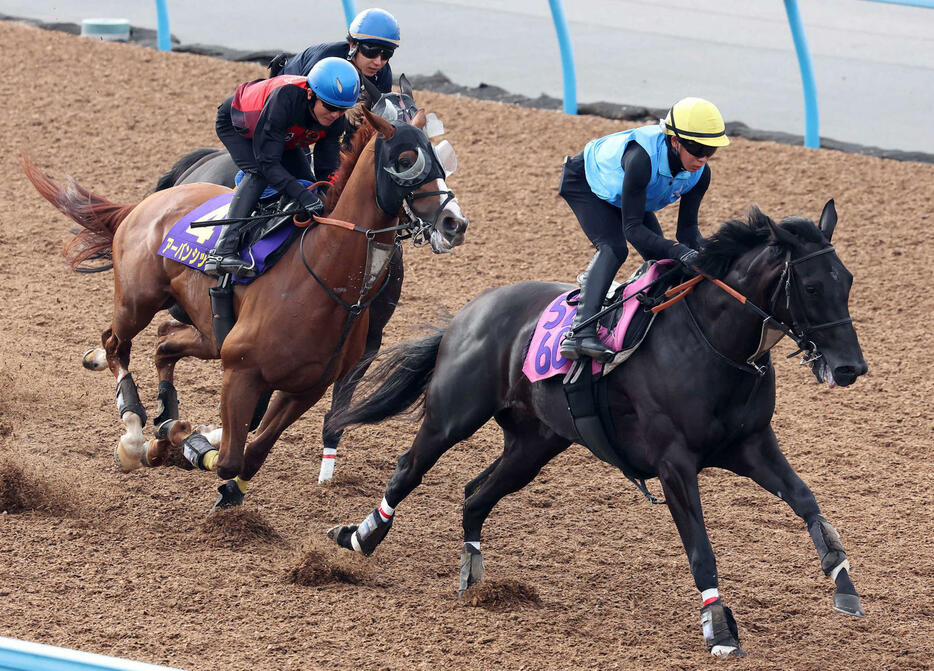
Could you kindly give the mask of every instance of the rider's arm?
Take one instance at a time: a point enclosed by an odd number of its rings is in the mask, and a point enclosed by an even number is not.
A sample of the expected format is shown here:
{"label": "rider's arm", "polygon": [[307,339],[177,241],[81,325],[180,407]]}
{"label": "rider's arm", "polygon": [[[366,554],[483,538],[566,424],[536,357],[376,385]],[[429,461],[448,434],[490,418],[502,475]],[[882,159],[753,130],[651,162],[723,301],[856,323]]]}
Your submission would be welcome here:
{"label": "rider's arm", "polygon": [[298,86],[286,85],[276,89],[270,94],[260,115],[254,132],[253,143],[254,154],[261,172],[273,188],[283,192],[296,199],[304,189],[300,182],[284,168],[281,162],[287,130],[305,117],[308,103],[306,90]]}
{"label": "rider's arm", "polygon": [[624,174],[621,203],[623,227],[626,238],[644,259],[664,259],[670,257],[674,242],[665,238],[643,224],[647,214],[645,208],[647,186],[653,175],[651,161],[646,151],[635,142],[630,142],[623,154],[621,161]]}
{"label": "rider's arm", "polygon": [[704,240],[698,228],[698,213],[700,204],[710,184],[710,171],[709,166],[705,165],[698,183],[680,199],[676,236],[678,241],[694,249],[699,249]]}

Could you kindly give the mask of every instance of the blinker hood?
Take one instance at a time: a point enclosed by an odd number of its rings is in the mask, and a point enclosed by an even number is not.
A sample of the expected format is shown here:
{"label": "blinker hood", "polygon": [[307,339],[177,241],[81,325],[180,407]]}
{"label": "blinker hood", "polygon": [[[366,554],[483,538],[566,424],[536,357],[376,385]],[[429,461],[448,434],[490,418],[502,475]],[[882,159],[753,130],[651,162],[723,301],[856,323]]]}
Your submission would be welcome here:
{"label": "blinker hood", "polygon": [[[392,216],[396,216],[401,208],[405,197],[417,188],[430,181],[446,178],[444,170],[436,158],[435,153],[427,135],[417,127],[397,122],[391,122],[396,131],[391,139],[386,140],[381,136],[377,136],[374,149],[375,153],[377,203],[381,210]],[[414,151],[417,156],[415,163],[409,169],[401,170],[396,168],[398,155],[407,151]]]}

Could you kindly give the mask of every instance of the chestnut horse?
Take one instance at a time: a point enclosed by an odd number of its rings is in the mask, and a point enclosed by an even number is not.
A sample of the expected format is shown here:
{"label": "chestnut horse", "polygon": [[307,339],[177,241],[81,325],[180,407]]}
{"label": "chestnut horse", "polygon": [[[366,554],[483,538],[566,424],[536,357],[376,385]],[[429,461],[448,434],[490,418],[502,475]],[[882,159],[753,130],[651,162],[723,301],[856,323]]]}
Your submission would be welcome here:
{"label": "chestnut horse", "polygon": [[[340,399],[352,396],[357,382],[367,369],[368,364],[380,349],[385,328],[393,314],[401,294],[404,277],[403,251],[400,245],[390,259],[386,285],[369,309],[369,322],[365,350],[360,362],[351,372],[334,383],[331,407],[325,416],[322,434],[323,448],[318,483],[329,481],[334,471],[341,431],[328,431],[328,420],[335,412]],[[160,337],[156,347],[155,361],[160,381],[159,396],[166,418],[177,405],[177,395],[174,385],[174,367],[181,358],[193,356],[203,359],[217,359],[220,352],[202,339],[195,328],[177,321],[169,321],[159,326]],[[161,176],[154,190],[160,190],[183,184],[206,182],[233,187],[238,168],[225,149],[202,148],[190,152],[176,161],[170,169]],[[365,77],[363,83],[369,100],[375,100],[370,112],[389,121],[412,123],[418,111],[412,87],[403,73],[399,78],[399,91],[383,94]],[[458,200],[452,197],[443,203],[431,221],[440,230],[457,228],[463,220]],[[451,251],[436,240],[428,240],[436,254]],[[434,189],[440,192],[449,190],[443,179],[434,181]],[[443,125],[436,123],[436,131],[426,128],[432,138],[443,131]],[[454,171],[453,163],[446,167],[447,175]],[[159,424],[164,417],[161,413],[154,423]],[[209,439],[216,443],[216,434],[209,434]],[[447,143],[443,142],[436,146],[441,151]]]}
{"label": "chestnut horse", "polygon": [[[229,481],[220,486],[217,505],[237,505],[277,438],[361,358],[367,327],[367,306],[380,289],[393,245],[398,243],[397,213],[404,207],[436,208],[447,193],[412,201],[414,191],[444,172],[426,134],[416,126],[389,122],[364,111],[367,122],[356,134],[353,150],[344,155],[336,184],[327,195],[330,218],[319,218],[268,272],[246,286],[237,286],[234,299],[237,321],[219,350],[224,371],[220,410],[223,429],[218,452],[197,432],[185,437],[185,421],[164,432],[177,445],[184,439],[185,453],[195,464]],[[83,247],[72,263],[109,248],[114,262],[114,309],[111,325],[102,334],[103,349],[97,363],[108,367],[117,379],[117,410],[127,429],[115,448],[115,460],[126,470],[138,468],[148,454],[142,431],[146,416],[128,367],[133,337],[150,323],[157,312],[177,304],[189,317],[204,342],[216,348],[208,292],[212,279],[179,263],[156,254],[166,234],[180,217],[209,199],[230,189],[201,182],[156,192],[135,205],[117,205],[91,193],[74,183],[65,188],[24,159],[24,171],[40,194],[86,229],[73,240]],[[252,442],[245,443],[259,401],[279,389]],[[433,232],[449,247],[462,243],[467,225],[464,219],[457,227]],[[423,111],[417,121],[424,124]]]}

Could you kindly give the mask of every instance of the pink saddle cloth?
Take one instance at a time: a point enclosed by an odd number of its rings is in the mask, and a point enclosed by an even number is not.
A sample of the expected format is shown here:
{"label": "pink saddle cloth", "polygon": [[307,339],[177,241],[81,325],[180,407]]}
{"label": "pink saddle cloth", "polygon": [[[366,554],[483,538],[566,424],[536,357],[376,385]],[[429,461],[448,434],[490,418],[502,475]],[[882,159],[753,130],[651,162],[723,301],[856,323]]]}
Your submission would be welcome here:
{"label": "pink saddle cloth", "polygon": [[[567,304],[567,298],[570,292],[565,292],[556,297],[545,310],[539,319],[530,342],[522,370],[529,380],[534,382],[567,372],[571,367],[572,362],[560,355],[560,343],[570,328],[577,311],[577,306]],[[641,306],[637,299],[624,302],[619,322],[610,331],[600,324],[597,331],[601,341],[615,351],[620,351],[624,342],[627,330],[634,316]],[[640,275],[626,285],[621,299],[636,294],[658,278],[662,271],[667,270],[675,261],[663,260],[653,264]],[[604,364],[593,362],[593,372],[597,373],[602,370]]]}

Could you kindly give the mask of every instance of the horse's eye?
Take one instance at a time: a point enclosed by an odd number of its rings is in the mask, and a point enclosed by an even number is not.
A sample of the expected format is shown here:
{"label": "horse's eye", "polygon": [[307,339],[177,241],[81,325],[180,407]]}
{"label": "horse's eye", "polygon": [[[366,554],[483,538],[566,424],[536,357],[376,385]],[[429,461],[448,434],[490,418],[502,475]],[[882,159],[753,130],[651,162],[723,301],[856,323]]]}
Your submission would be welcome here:
{"label": "horse's eye", "polygon": [[805,291],[809,294],[813,295],[819,293],[819,289],[820,289],[819,285],[811,284],[806,284],[805,287]]}
{"label": "horse's eye", "polygon": [[407,156],[401,156],[398,162],[400,168],[405,169],[412,167],[413,163],[412,159]]}

